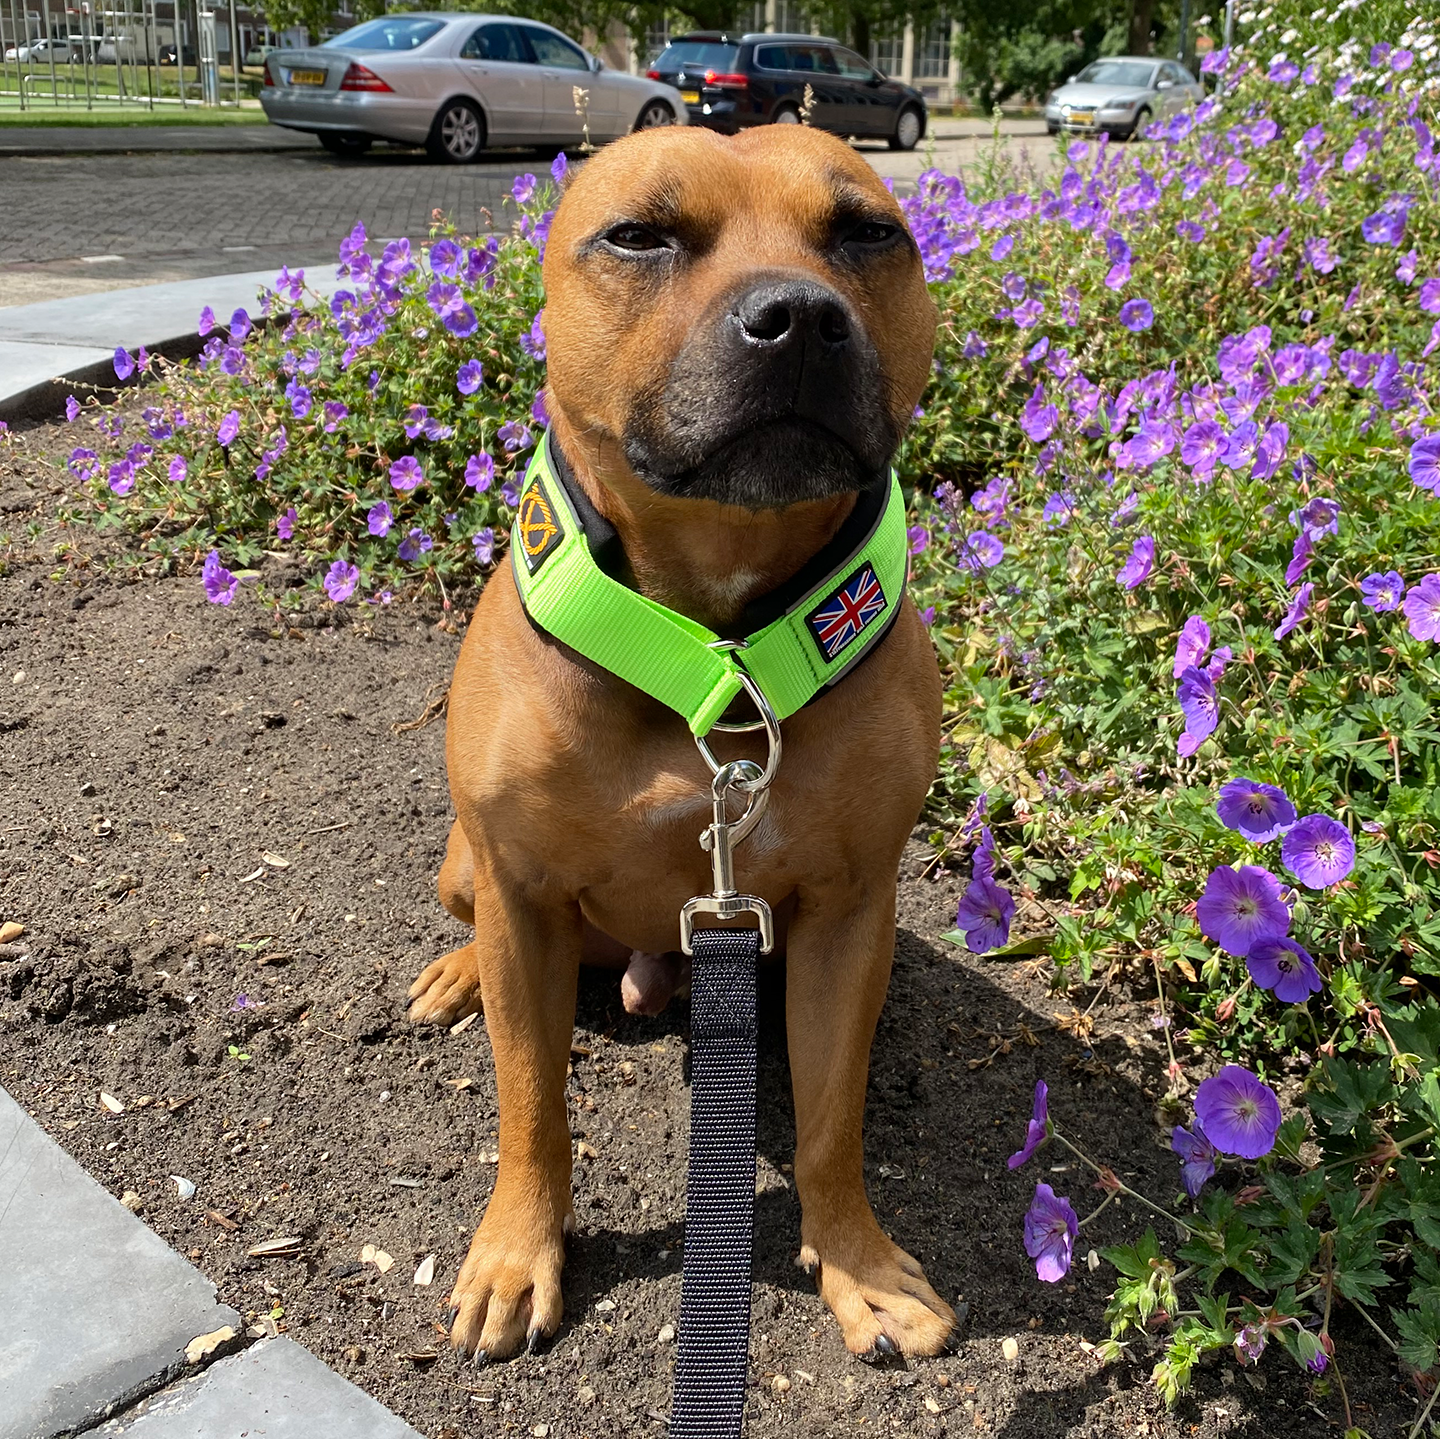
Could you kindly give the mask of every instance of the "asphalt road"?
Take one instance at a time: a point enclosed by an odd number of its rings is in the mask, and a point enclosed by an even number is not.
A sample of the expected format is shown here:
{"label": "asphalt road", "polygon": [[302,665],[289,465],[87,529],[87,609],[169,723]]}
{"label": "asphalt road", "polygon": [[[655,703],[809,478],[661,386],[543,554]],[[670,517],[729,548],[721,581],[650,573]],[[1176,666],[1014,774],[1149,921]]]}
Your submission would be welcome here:
{"label": "asphalt road", "polygon": [[[361,219],[372,238],[424,237],[438,211],[467,233],[479,233],[504,214],[504,201],[518,173],[547,171],[554,151],[513,151],[465,168],[434,165],[421,152],[380,147],[358,160],[339,160],[305,138],[261,130],[275,139],[274,149],[260,152],[248,133],[245,148],[231,152],[178,149],[147,151],[90,151],[84,132],[0,131],[0,307],[153,282],[265,268],[332,263],[339,240]],[[862,147],[867,159],[903,193],[928,161],[948,171],[970,166],[990,136],[984,121],[941,121],[933,145],[898,155],[881,146]],[[1004,144],[1015,163],[1042,169],[1052,161],[1053,144],[1035,121],[1006,121]],[[163,144],[150,135],[135,143]]]}

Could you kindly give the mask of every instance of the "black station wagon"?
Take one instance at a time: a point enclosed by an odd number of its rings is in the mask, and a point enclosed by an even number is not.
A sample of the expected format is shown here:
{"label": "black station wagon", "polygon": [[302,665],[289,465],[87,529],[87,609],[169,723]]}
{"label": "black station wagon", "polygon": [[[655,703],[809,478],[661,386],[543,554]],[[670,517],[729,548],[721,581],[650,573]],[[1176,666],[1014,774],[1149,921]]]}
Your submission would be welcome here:
{"label": "black station wagon", "polygon": [[912,150],[925,133],[928,112],[923,94],[912,87],[885,77],[860,55],[830,39],[808,35],[706,31],[674,38],[647,72],[648,77],[679,89],[691,122],[731,134],[756,124],[801,123],[807,85],[811,90],[810,124],[841,136],[887,139],[892,149]]}

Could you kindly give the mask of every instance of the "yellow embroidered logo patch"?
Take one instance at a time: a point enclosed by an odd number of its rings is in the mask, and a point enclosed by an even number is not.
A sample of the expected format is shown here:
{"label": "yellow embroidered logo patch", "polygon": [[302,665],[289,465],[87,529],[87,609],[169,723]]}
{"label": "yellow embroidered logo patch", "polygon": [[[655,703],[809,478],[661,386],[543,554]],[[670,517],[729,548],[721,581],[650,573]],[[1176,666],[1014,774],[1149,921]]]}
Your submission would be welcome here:
{"label": "yellow embroidered logo patch", "polygon": [[564,529],[555,508],[541,481],[537,478],[531,481],[522,494],[517,511],[516,536],[529,573],[533,575],[564,538]]}

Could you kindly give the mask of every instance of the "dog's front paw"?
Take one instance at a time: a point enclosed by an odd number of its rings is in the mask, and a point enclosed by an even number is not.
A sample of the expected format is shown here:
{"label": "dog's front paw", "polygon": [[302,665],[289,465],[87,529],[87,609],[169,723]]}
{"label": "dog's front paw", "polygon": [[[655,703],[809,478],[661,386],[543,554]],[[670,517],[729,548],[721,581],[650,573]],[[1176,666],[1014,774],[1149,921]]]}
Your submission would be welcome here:
{"label": "dog's front paw", "polygon": [[408,998],[408,1012],[411,1020],[421,1023],[451,1024],[482,1009],[479,970],[473,943],[451,952],[429,964],[411,987]]}
{"label": "dog's front paw", "polygon": [[571,1217],[559,1222],[532,1213],[523,1202],[505,1203],[498,1195],[493,1198],[472,1243],[450,1297],[452,1309],[451,1343],[464,1354],[473,1354],[475,1366],[514,1355],[523,1347],[534,1348],[557,1331],[563,1312],[561,1277],[564,1260],[564,1233],[574,1225]]}
{"label": "dog's front paw", "polygon": [[955,1311],[931,1288],[919,1263],[887,1237],[869,1215],[867,1221],[816,1236],[803,1245],[796,1263],[817,1278],[819,1293],[839,1322],[848,1350],[866,1360],[892,1355],[927,1356],[944,1353],[956,1327]]}

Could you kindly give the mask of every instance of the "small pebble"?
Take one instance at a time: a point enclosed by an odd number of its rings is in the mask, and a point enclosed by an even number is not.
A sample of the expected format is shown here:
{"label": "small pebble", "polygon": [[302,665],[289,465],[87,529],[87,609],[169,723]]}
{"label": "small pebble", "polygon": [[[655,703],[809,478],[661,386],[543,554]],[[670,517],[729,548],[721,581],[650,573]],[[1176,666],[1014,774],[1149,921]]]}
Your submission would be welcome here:
{"label": "small pebble", "polygon": [[582,1386],[577,1393],[577,1402],[582,1406],[587,1406],[595,1402],[596,1397],[596,1391],[592,1388],[588,1386]]}
{"label": "small pebble", "polygon": [[1002,1342],[1002,1352],[1004,1359],[1007,1363],[1013,1364],[1018,1361],[1019,1353],[1018,1341],[1012,1337],[1006,1337]]}
{"label": "small pebble", "polygon": [[777,1374],[772,1381],[772,1387],[775,1392],[783,1394],[789,1391],[792,1386],[790,1379],[786,1376],[782,1374]]}
{"label": "small pebble", "polygon": [[14,921],[8,921],[0,925],[0,944],[7,944],[22,938],[26,932],[24,925]]}
{"label": "small pebble", "polygon": [[676,1332],[675,1327],[668,1323],[659,1330],[657,1337],[657,1343],[662,1346],[671,1343],[675,1338]]}

